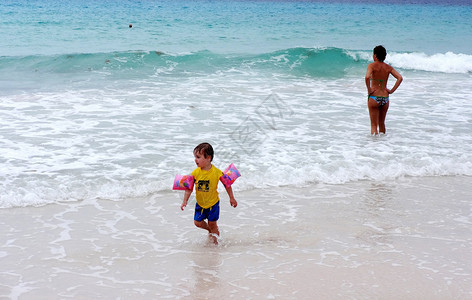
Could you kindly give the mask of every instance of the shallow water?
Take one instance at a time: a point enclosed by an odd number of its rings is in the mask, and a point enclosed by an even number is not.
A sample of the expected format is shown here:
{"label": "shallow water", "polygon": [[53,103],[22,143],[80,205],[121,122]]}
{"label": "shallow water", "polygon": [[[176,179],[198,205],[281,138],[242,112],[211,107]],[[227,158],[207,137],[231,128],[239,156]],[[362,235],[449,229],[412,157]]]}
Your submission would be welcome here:
{"label": "shallow water", "polygon": [[102,198],[119,199],[142,196],[170,188],[175,174],[190,173],[194,168],[192,149],[201,141],[209,141],[215,148],[215,165],[223,170],[230,162],[234,163],[243,175],[235,185],[236,189],[285,185],[302,185],[312,182],[341,183],[359,180],[386,180],[405,176],[472,175],[472,141],[470,135],[472,112],[468,91],[457,87],[472,81],[469,74],[434,74],[404,71],[405,80],[398,92],[391,96],[391,104],[387,118],[387,136],[369,137],[369,119],[360,75],[335,79],[291,78],[286,76],[270,79],[254,75],[209,75],[176,81],[169,85],[148,81],[130,86],[39,92],[26,92],[2,96],[2,125],[0,142],[4,151],[0,160],[2,177],[0,203],[2,207],[33,205],[63,201]]}
{"label": "shallow water", "polygon": [[123,298],[219,299],[223,298],[270,299],[297,299],[318,296],[331,299],[399,299],[461,299],[472,297],[471,282],[471,228],[469,177],[425,177],[386,182],[360,182],[337,185],[318,184],[297,189],[291,187],[246,191],[235,194],[240,204],[237,208],[231,208],[226,197],[222,201],[220,222],[221,238],[218,246],[210,244],[206,233],[193,225],[191,204],[183,213],[179,209],[181,193],[162,192],[145,198],[120,201],[99,200],[57,204],[39,207],[1,209],[1,229],[0,261],[2,265],[0,296],[12,299],[34,299],[38,294],[45,298],[86,299],[101,297]]}
{"label": "shallow water", "polygon": [[[243,175],[233,188],[240,190],[278,186],[301,186],[312,183],[343,183],[361,180],[391,180],[408,176],[472,175],[472,107],[470,103],[472,80],[471,26],[472,7],[461,1],[403,4],[392,1],[382,4],[355,2],[330,3],[306,1],[209,1],[139,2],[122,0],[113,2],[75,1],[67,3],[52,1],[7,1],[0,8],[2,15],[0,39],[4,41],[0,49],[0,149],[0,207],[32,206],[69,201],[142,197],[170,189],[174,175],[190,173],[194,168],[192,150],[200,142],[209,141],[216,150],[215,165],[221,169],[233,162]],[[387,61],[401,72],[405,80],[392,98],[387,121],[387,135],[376,138],[370,136],[364,81],[365,69],[371,58],[371,48],[384,43],[388,51]],[[388,34],[372,37],[372,32],[378,32],[378,20],[369,18],[373,9],[380,9],[393,16],[383,21]]]}

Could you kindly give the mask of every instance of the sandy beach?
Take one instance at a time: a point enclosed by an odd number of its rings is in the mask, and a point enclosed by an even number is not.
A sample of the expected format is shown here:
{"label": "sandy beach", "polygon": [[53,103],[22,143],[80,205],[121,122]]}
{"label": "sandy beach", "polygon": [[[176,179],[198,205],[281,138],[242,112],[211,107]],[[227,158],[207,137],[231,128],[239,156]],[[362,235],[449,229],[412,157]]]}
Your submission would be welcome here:
{"label": "sandy beach", "polygon": [[210,244],[205,233],[192,225],[193,209],[179,210],[182,193],[170,191],[124,201],[98,200],[57,204],[39,207],[1,209],[0,278],[0,298],[15,299],[466,299],[472,297],[472,224],[470,177],[427,177],[423,178],[404,178],[390,183],[357,182],[340,185],[315,184],[301,188],[291,187],[235,192],[240,205],[235,209],[230,207],[226,195],[222,193],[220,226],[221,236],[219,246]]}
{"label": "sandy beach", "polygon": [[[472,2],[468,0],[304,1],[298,0],[118,1],[3,0],[0,9],[2,18],[0,72],[0,300],[193,299],[298,299],[425,300],[472,299],[472,63]],[[219,245],[210,243],[207,233],[193,225],[194,194],[184,212],[180,208],[184,192],[170,190],[176,174],[190,174],[196,167],[193,148],[204,141],[214,147],[214,165],[222,171],[233,162],[242,175],[233,186],[239,207],[231,208],[226,191],[220,184],[221,208]],[[365,76],[377,44],[387,48],[386,62],[405,79],[390,97],[385,135],[371,136]],[[372,11],[380,11],[389,18],[372,19]],[[392,90],[395,77],[379,85]]]}

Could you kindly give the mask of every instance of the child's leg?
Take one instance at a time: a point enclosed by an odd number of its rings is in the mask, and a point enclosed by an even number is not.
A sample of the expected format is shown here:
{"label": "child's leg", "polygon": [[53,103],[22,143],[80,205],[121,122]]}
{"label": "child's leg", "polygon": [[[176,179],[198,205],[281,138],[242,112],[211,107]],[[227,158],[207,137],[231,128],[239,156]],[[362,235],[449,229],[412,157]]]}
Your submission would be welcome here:
{"label": "child's leg", "polygon": [[209,231],[209,237],[214,244],[218,244],[218,240],[217,239],[219,236],[219,229],[217,225],[217,222],[215,221],[211,222],[210,220],[208,223],[205,221],[195,221],[194,219],[194,224],[198,227]]}
{"label": "child's leg", "polygon": [[[210,239],[216,244],[218,244],[217,238],[219,235],[219,231],[217,223],[219,216],[219,201],[215,205],[208,209],[202,209],[197,202],[196,206],[194,218],[194,224],[198,227],[209,231]],[[208,223],[204,220],[208,218]]]}
{"label": "child's leg", "polygon": [[220,234],[217,222],[219,218],[219,202],[217,202],[210,210],[210,211],[208,215],[208,224],[210,235],[210,237],[215,244],[219,243],[218,242],[217,238],[218,238]]}
{"label": "child's leg", "polygon": [[195,226],[196,226],[203,229],[207,230],[211,233],[210,227],[209,226],[206,221],[200,221],[194,220],[194,222]]}
{"label": "child's leg", "polygon": [[207,218],[208,210],[203,209],[197,202],[195,208],[194,220],[194,224],[198,227],[209,231],[210,233],[210,229],[206,221],[204,220]]}
{"label": "child's leg", "polygon": [[210,221],[208,222],[209,232],[215,234],[219,236],[220,232],[219,234],[219,229],[217,223],[217,221]]}
{"label": "child's leg", "polygon": [[218,239],[220,232],[219,234],[219,229],[217,223],[217,221],[209,221],[208,224],[210,235],[211,240],[216,244],[218,244],[218,242],[217,237]]}

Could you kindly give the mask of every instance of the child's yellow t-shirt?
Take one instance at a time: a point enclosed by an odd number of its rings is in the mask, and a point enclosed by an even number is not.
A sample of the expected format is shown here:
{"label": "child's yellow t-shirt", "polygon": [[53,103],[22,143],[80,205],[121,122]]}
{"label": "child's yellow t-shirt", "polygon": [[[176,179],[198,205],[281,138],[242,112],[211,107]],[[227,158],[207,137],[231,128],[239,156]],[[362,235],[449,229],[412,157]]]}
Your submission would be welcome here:
{"label": "child's yellow t-shirt", "polygon": [[201,169],[200,167],[194,170],[191,174],[195,179],[196,199],[198,204],[203,208],[209,208],[216,204],[219,200],[219,196],[217,190],[217,186],[221,176],[224,175],[222,171],[212,165],[211,169],[207,171]]}

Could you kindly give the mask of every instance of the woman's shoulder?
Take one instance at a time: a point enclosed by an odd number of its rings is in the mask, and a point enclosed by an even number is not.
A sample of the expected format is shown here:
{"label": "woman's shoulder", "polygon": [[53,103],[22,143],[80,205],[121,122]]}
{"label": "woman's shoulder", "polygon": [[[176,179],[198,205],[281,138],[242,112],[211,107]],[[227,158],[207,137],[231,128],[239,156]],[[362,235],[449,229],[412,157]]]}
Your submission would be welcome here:
{"label": "woman's shoulder", "polygon": [[384,63],[386,68],[387,68],[389,72],[394,69],[393,68],[391,65],[390,65],[386,63]]}
{"label": "woman's shoulder", "polygon": [[383,61],[379,67],[382,70],[388,71],[390,72],[393,68],[392,66],[384,62]]}
{"label": "woman's shoulder", "polygon": [[390,73],[393,69],[393,67],[386,63],[382,62],[377,62],[376,64],[372,66],[373,72],[379,74],[386,74]]}

